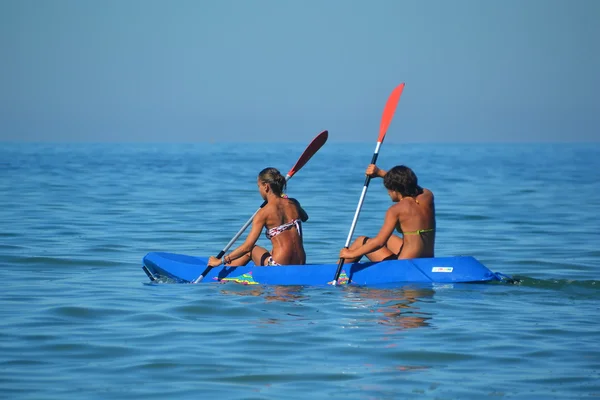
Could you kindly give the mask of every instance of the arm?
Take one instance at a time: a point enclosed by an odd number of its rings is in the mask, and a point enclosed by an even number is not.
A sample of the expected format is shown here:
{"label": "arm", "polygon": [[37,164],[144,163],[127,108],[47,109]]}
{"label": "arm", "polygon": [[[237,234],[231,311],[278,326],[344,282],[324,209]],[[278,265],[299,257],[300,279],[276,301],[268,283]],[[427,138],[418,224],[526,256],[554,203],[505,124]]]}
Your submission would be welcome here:
{"label": "arm", "polygon": [[297,206],[299,214],[300,214],[300,218],[302,222],[306,222],[308,219],[309,218],[307,213],[306,212],[301,206],[298,200],[297,200],[293,198],[289,198],[290,201],[295,202],[293,203]]}
{"label": "arm", "polygon": [[394,206],[391,206],[386,213],[383,225],[377,235],[365,244],[354,250],[343,249],[344,253],[343,258],[355,258],[372,252],[386,245],[396,226],[398,219],[398,215]]}
{"label": "arm", "polygon": [[366,171],[366,175],[372,177],[370,178],[374,178],[378,177],[383,178],[387,172],[385,170],[378,168],[375,164],[371,164],[367,167]]}
{"label": "arm", "polygon": [[[254,217],[252,224],[251,230],[243,243],[227,255],[223,257],[228,263],[238,258],[251,251],[256,243],[260,235],[261,231],[264,226],[266,221],[264,213],[260,212]],[[211,256],[207,264],[209,266],[217,266],[221,264],[224,260],[215,258]]]}

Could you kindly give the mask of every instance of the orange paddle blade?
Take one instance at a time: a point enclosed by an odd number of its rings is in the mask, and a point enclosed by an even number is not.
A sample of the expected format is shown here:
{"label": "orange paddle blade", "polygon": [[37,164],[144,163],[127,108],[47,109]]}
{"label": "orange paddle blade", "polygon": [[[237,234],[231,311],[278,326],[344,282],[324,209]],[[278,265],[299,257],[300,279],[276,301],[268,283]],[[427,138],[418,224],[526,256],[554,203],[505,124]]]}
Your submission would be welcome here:
{"label": "orange paddle blade", "polygon": [[396,108],[405,85],[405,83],[402,83],[393,90],[388,99],[384,109],[381,121],[378,142],[382,143],[385,137],[388,128],[393,118]]}

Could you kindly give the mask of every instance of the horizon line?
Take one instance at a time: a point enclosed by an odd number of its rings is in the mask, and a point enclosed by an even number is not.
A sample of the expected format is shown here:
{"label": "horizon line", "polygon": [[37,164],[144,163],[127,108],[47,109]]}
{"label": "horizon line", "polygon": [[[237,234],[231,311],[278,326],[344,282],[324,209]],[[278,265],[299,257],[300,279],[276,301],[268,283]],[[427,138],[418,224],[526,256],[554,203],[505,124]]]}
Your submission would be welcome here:
{"label": "horizon line", "polygon": [[[251,141],[245,140],[236,141],[232,140],[222,140],[218,141],[210,140],[178,141],[132,141],[128,140],[118,141],[68,140],[10,140],[0,139],[0,143],[13,144],[96,144],[100,145],[119,144],[171,144],[175,145],[182,144],[206,144],[210,145],[229,144],[304,144],[304,141],[298,141],[294,140],[286,141],[256,140]],[[498,140],[442,140],[438,141],[392,140],[394,139],[385,141],[386,144],[600,144],[600,139],[593,140],[506,140],[502,141]],[[373,144],[376,140],[338,140],[335,139],[327,141],[330,143],[345,144]]]}

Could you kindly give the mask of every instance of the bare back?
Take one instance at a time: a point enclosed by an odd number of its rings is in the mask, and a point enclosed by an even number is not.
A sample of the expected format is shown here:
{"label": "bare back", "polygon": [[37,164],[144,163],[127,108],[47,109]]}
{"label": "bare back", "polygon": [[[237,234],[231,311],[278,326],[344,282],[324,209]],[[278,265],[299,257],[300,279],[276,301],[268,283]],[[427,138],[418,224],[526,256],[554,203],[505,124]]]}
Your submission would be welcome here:
{"label": "bare back", "polygon": [[[273,248],[271,254],[274,260],[278,263],[284,265],[294,264],[295,265],[301,265],[306,263],[306,255],[303,245],[302,232],[298,231],[299,224],[277,234],[271,238]],[[308,217],[295,199],[280,198],[270,199],[266,206],[260,212],[265,221],[264,225],[268,230],[289,223],[294,220],[306,221]]]}
{"label": "bare back", "polygon": [[392,207],[393,207],[398,220],[397,228],[403,235],[403,243],[398,258],[403,259],[415,258],[434,257],[435,231],[436,227],[434,197],[432,192],[427,189],[423,189],[423,193],[415,197],[405,197]]}

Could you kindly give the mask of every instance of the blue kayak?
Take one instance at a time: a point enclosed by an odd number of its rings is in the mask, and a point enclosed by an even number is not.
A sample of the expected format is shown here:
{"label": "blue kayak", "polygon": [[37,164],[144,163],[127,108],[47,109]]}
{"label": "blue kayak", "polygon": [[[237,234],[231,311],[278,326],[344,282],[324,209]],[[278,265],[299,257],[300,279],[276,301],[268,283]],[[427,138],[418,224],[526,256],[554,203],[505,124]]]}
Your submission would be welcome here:
{"label": "blue kayak", "polygon": [[[409,282],[422,283],[479,283],[505,280],[505,276],[499,273],[494,273],[472,256],[456,256],[454,257],[443,257],[356,263],[344,265],[338,284],[370,285],[386,285]],[[256,266],[251,261],[248,265],[241,267],[218,266],[214,268],[203,278],[202,283],[219,282],[234,282],[247,285],[261,284],[274,285],[331,286],[338,264],[317,264],[274,266]],[[165,279],[181,283],[192,283],[200,276],[207,266],[208,257],[203,257],[161,252],[150,252],[143,259],[143,270],[152,281]]]}

